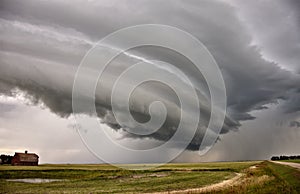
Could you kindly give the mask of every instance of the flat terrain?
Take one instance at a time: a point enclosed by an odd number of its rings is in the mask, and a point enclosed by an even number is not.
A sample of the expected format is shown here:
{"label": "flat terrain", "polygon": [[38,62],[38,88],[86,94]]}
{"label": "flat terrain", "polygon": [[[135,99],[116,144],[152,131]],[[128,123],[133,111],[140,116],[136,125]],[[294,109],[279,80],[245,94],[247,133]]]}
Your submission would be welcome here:
{"label": "flat terrain", "polygon": [[[290,167],[268,162],[254,161],[252,162],[230,162],[186,164],[169,164],[150,170],[139,170],[133,171],[121,169],[108,165],[43,165],[31,167],[15,166],[0,166],[0,193],[204,193],[242,193],[296,193],[300,192],[300,172]],[[60,181],[37,183],[12,182],[7,180],[18,179],[54,179]]]}
{"label": "flat terrain", "polygon": [[[298,159],[294,160],[282,160],[282,162],[287,162],[296,163],[300,163],[300,160]],[[281,162],[280,160],[279,162]]]}
{"label": "flat terrain", "polygon": [[281,161],[274,161],[272,162],[276,163],[289,166],[296,168],[300,170],[300,162],[298,161],[294,161],[292,160],[287,162]]}

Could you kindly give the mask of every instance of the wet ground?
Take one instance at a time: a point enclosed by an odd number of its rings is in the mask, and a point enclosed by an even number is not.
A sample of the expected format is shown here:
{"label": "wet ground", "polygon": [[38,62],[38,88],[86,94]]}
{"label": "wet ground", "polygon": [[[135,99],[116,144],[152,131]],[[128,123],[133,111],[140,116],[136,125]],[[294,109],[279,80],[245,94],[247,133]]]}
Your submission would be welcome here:
{"label": "wet ground", "polygon": [[64,179],[50,179],[34,178],[25,178],[23,179],[7,179],[7,181],[17,182],[32,183],[46,183],[60,181],[64,181]]}

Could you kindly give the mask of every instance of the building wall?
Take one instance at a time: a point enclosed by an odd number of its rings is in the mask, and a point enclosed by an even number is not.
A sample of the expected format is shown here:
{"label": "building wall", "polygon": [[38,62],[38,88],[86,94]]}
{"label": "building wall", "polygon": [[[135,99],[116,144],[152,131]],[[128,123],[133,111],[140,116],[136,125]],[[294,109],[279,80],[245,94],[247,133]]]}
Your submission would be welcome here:
{"label": "building wall", "polygon": [[38,156],[34,154],[24,154],[16,153],[12,160],[12,165],[20,165],[33,166],[38,165]]}

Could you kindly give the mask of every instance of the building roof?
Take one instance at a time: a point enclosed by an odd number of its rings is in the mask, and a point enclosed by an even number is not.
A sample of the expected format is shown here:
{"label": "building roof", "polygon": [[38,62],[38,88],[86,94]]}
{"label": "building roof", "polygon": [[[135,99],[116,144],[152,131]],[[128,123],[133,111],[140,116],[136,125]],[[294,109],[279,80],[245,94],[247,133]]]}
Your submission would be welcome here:
{"label": "building roof", "polygon": [[14,156],[14,157],[18,157],[19,159],[19,161],[24,162],[37,162],[39,157],[37,154],[33,153],[18,153],[16,152]]}
{"label": "building roof", "polygon": [[36,155],[38,158],[38,155],[34,153],[25,153],[15,152],[15,155]]}

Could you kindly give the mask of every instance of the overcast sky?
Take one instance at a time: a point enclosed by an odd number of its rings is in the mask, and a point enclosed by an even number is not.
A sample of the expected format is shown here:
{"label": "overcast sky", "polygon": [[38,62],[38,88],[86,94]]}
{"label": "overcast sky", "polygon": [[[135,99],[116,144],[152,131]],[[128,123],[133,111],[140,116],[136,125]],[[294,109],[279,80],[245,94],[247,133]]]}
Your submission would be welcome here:
{"label": "overcast sky", "polygon": [[[201,135],[193,139],[185,152],[175,160],[182,162],[268,159],[273,155],[288,154],[300,154],[300,45],[300,4],[298,0],[263,0],[242,2],[237,0],[192,0],[188,1],[166,0],[117,1],[113,0],[74,0],[70,1],[48,0],[32,1],[0,0],[0,153],[12,154],[16,151],[28,150],[39,154],[41,163],[97,163],[101,161],[88,150],[80,139],[72,113],[72,88],[76,71],[84,55],[98,40],[119,29],[138,24],[163,24],[173,26],[188,32],[200,40],[210,51],[220,68],[225,82],[227,97],[227,114],[220,138],[213,148],[205,155],[200,157],[196,151],[201,141]],[[148,59],[165,60],[183,70],[197,87],[199,98],[204,105],[208,103],[202,75],[195,74],[193,69],[188,69],[189,62],[175,53],[154,48],[142,48],[117,57],[101,80],[105,84],[97,88],[96,97],[96,108],[102,127],[111,134],[113,138],[121,144],[140,149],[144,146],[157,145],[170,138],[178,114],[170,114],[166,123],[161,130],[145,139],[138,136],[128,135],[116,121],[111,111],[110,104],[105,100],[110,93],[113,80],[134,62],[138,62],[142,58]],[[178,101],[170,90],[161,85],[152,84],[138,90],[132,98],[132,107],[137,118],[143,119],[147,117],[143,108],[156,98],[166,103],[170,110],[177,110]],[[120,153],[115,153],[115,162],[159,162],[160,154],[155,155],[151,161],[125,156]],[[209,118],[205,116],[208,110],[204,109],[200,128],[206,125]],[[108,153],[110,148],[104,148]]]}

